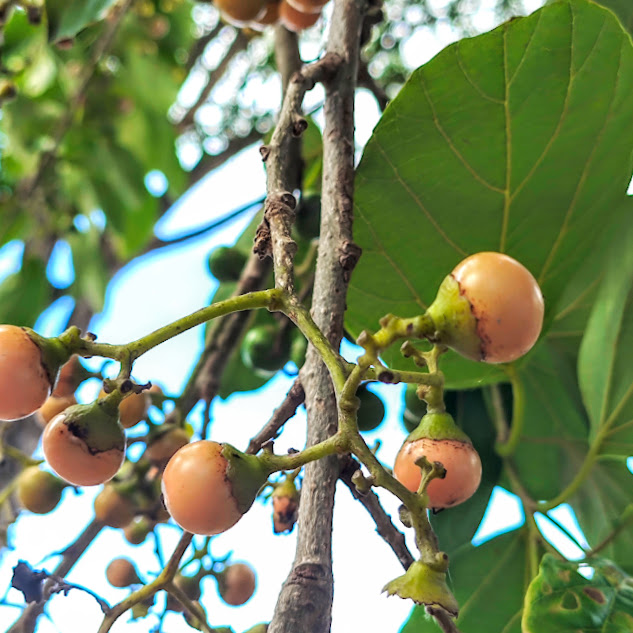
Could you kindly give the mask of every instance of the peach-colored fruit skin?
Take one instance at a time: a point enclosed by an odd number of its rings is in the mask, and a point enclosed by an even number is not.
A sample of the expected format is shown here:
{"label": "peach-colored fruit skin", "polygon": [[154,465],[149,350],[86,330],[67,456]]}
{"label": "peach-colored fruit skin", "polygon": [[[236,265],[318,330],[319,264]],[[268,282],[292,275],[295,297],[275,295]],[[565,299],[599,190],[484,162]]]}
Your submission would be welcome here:
{"label": "peach-colored fruit skin", "polygon": [[232,487],[226,475],[228,463],[225,457],[221,455],[222,444],[207,440],[201,440],[187,445],[178,450],[168,463],[163,474],[162,487],[165,505],[175,522],[186,531],[202,535],[213,535],[221,533],[233,526],[242,516],[232,492]]}
{"label": "peach-colored fruit skin", "polygon": [[133,502],[129,499],[123,496],[110,484],[105,486],[103,490],[97,495],[94,501],[94,506],[95,518],[106,525],[115,528],[122,528],[129,524],[134,518],[135,514],[135,508]]}
{"label": "peach-colored fruit skin", "polygon": [[122,588],[127,587],[140,581],[134,565],[131,561],[125,558],[116,558],[111,561],[106,569],[106,576],[108,581],[112,586]]}
{"label": "peach-colored fruit skin", "polygon": [[481,481],[482,467],[479,455],[471,444],[454,440],[437,440],[423,438],[404,443],[395,460],[394,475],[405,487],[412,491],[417,491],[421,480],[421,470],[414,462],[423,455],[431,462],[440,461],[446,470],[445,479],[432,479],[427,488],[430,506],[435,509],[446,508],[460,504],[472,496],[478,488]]}
{"label": "peach-colored fruit skin", "polygon": [[52,469],[62,478],[73,485],[82,486],[98,485],[110,480],[119,470],[125,460],[125,451],[112,449],[94,454],[91,454],[84,440],[74,435],[65,423],[66,415],[62,413],[51,420],[44,430],[42,437],[42,446],[45,458]]}
{"label": "peach-colored fruit skin", "polygon": [[323,8],[330,0],[286,0],[291,7],[300,12],[306,14],[319,14],[322,12]]}
{"label": "peach-colored fruit skin", "polygon": [[222,599],[228,604],[234,606],[239,606],[245,604],[251,597],[255,591],[256,583],[256,578],[252,569],[247,565],[243,563],[235,563],[226,568],[224,574],[224,585],[221,591]]}
{"label": "peach-colored fruit skin", "polygon": [[50,394],[51,385],[43,365],[40,349],[22,328],[10,325],[0,325],[0,420],[10,421],[26,417],[40,408]]}
{"label": "peach-colored fruit skin", "polygon": [[65,397],[70,396],[74,393],[76,385],[74,378],[74,374],[80,362],[75,354],[61,367],[52,395],[56,397]]}
{"label": "peach-colored fruit skin", "polygon": [[316,24],[320,16],[320,13],[306,13],[299,11],[290,5],[286,0],[282,0],[279,5],[279,21],[289,30],[295,32],[299,32]]}
{"label": "peach-colored fruit skin", "polygon": [[259,16],[263,14],[263,10],[265,6],[265,0],[214,0],[214,4],[220,11],[224,15],[231,19],[240,23],[246,23],[252,20],[256,20]]}
{"label": "peach-colored fruit skin", "polygon": [[268,26],[277,23],[279,16],[279,6],[278,2],[270,2],[265,5],[263,13],[256,19],[249,23],[250,27],[256,30],[262,31]]}
{"label": "peach-colored fruit skin", "polygon": [[538,283],[528,269],[509,256],[494,252],[481,252],[467,258],[458,264],[451,274],[458,283],[462,294],[470,301],[473,314],[477,320],[477,330],[482,342],[484,360],[489,363],[510,362],[522,356],[529,351],[538,339],[542,328],[544,313],[544,300]]}
{"label": "peach-colored fruit skin", "polygon": [[148,445],[144,456],[153,463],[163,467],[178,450],[189,443],[189,436],[185,430],[180,428],[175,428],[160,436]]}
{"label": "peach-colored fruit skin", "polygon": [[58,396],[50,395],[38,411],[37,420],[43,428],[57,415],[63,412],[67,408],[78,403],[73,393],[66,396]]}

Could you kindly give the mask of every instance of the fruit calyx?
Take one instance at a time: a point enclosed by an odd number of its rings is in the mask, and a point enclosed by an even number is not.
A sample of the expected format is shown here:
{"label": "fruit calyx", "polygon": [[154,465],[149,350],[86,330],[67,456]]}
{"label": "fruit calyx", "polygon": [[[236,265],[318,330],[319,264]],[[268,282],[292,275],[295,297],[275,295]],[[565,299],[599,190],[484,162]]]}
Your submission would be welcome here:
{"label": "fruit calyx", "polygon": [[70,433],[83,441],[88,451],[93,455],[112,450],[125,451],[125,435],[118,419],[118,408],[114,400],[107,398],[88,404],[80,404],[69,407],[60,415],[64,415],[64,422]]}
{"label": "fruit calyx", "polygon": [[250,508],[260,490],[265,484],[268,477],[273,471],[266,468],[258,457],[243,453],[229,444],[223,443],[221,454],[227,460],[226,479],[230,483],[232,494],[239,510],[243,515]]}
{"label": "fruit calyx", "polygon": [[477,327],[477,319],[473,313],[470,301],[462,294],[459,283],[450,273],[443,281],[438,290],[437,296],[427,311],[427,315],[431,317],[435,326],[435,333],[433,337],[433,342],[442,344],[457,350],[462,355],[473,360],[482,361],[485,357],[482,341],[479,335]]}
{"label": "fruit calyx", "polygon": [[446,571],[448,567],[448,556],[441,551],[437,555],[438,562],[427,563],[420,561],[413,562],[404,575],[398,577],[386,584],[383,589],[389,596],[396,595],[404,599],[411,599],[418,604],[429,606],[441,607],[453,616],[457,617],[459,606],[455,598],[449,589],[446,580]]}
{"label": "fruit calyx", "polygon": [[72,354],[68,350],[66,346],[57,338],[47,338],[40,335],[30,328],[26,327],[21,328],[39,349],[41,356],[41,363],[50,383],[52,389],[56,382],[60,369],[70,358]]}
{"label": "fruit calyx", "polygon": [[430,412],[423,416],[417,428],[408,436],[406,441],[409,442],[421,439],[442,440],[452,440],[472,444],[471,440],[465,432],[457,426],[453,418],[449,413],[445,412],[440,413],[436,412]]}

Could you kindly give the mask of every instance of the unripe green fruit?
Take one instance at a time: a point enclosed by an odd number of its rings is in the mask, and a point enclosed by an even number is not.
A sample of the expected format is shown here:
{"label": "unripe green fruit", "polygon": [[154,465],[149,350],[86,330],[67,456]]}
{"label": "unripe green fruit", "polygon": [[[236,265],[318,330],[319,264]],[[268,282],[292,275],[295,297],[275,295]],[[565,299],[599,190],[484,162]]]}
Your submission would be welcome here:
{"label": "unripe green fruit", "polygon": [[309,240],[319,237],[320,232],[321,206],[321,196],[317,194],[312,194],[308,193],[302,197],[297,207],[295,222],[295,226],[298,236],[304,239]]}
{"label": "unripe green fruit", "polygon": [[247,260],[247,256],[241,251],[234,247],[221,246],[213,250],[210,254],[208,260],[208,266],[211,273],[219,282],[232,282],[237,281]]}
{"label": "unripe green fruit", "polygon": [[361,385],[357,391],[357,396],[360,400],[360,405],[357,416],[358,426],[359,430],[364,432],[373,430],[379,426],[384,418],[385,412],[385,408],[383,403],[379,396],[368,390],[365,385]]}
{"label": "unripe green fruit", "polygon": [[405,407],[403,411],[402,418],[402,423],[407,433],[413,432],[418,426],[420,422],[420,416],[412,413]]}
{"label": "unripe green fruit", "polygon": [[242,360],[247,367],[265,374],[270,375],[284,367],[290,356],[290,338],[286,333],[280,334],[279,329],[273,325],[261,325],[253,328],[245,335],[241,348]]}
{"label": "unripe green fruit", "polygon": [[146,517],[138,517],[125,526],[123,532],[125,538],[131,545],[138,545],[144,542],[149,533],[153,530],[154,523]]}
{"label": "unripe green fruit", "polygon": [[421,417],[425,415],[427,410],[427,406],[425,402],[418,397],[417,392],[418,384],[407,384],[404,394],[405,407],[409,412],[411,414],[418,417],[418,424],[421,418]]}
{"label": "unripe green fruit", "polygon": [[49,472],[40,470],[39,466],[32,466],[25,469],[18,478],[17,491],[18,498],[23,507],[30,511],[37,514],[45,514],[52,511],[59,504],[63,490],[66,486],[65,482]]}

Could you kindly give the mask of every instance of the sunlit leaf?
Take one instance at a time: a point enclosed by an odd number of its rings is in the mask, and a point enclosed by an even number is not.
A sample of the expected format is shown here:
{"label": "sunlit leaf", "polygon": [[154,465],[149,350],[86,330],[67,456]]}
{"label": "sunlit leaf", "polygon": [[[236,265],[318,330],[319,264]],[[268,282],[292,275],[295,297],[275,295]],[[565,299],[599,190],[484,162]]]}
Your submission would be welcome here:
{"label": "sunlit leaf", "polygon": [[109,271],[103,258],[100,232],[92,225],[87,232],[83,233],[76,232],[65,237],[71,246],[75,273],[75,281],[70,289],[72,295],[77,299],[82,298],[86,300],[94,312],[100,312],[104,306],[105,294],[109,279]]}
{"label": "sunlit leaf", "polygon": [[535,499],[550,499],[556,496],[573,477],[578,467],[578,458],[588,450],[587,442],[588,426],[575,378],[575,366],[546,343],[541,343],[528,363],[519,371],[519,379],[523,384],[525,404],[522,435],[513,457],[513,465],[528,493]]}
{"label": "sunlit leaf", "polygon": [[580,631],[601,631],[607,633],[629,633],[633,628],[633,580],[615,566],[605,561],[593,561],[593,576],[589,579],[578,572],[578,564],[560,560],[547,553],[541,561],[539,574],[531,583],[525,598],[525,606],[522,619],[522,633],[576,633]]}
{"label": "sunlit leaf", "polygon": [[[376,329],[379,317],[389,312],[407,316],[422,312],[433,299],[440,281],[465,255],[482,250],[501,250],[519,259],[534,273],[544,290],[548,323],[571,275],[581,261],[591,256],[597,234],[613,221],[630,179],[633,138],[633,49],[631,39],[611,12],[586,0],[562,0],[524,18],[513,20],[489,33],[451,45],[414,74],[387,109],[366,148],[357,173],[355,239],[365,251],[351,279],[347,327],[355,336],[363,329]],[[450,385],[471,386],[503,378],[491,368],[461,361],[447,362],[445,369]],[[398,362],[396,353],[386,355],[387,361]]]}
{"label": "sunlit leaf", "polygon": [[48,19],[49,40],[55,41],[74,37],[85,27],[103,17],[105,11],[114,4],[115,0],[46,0],[46,8]]}
{"label": "sunlit leaf", "polygon": [[630,360],[630,350],[633,345],[633,252],[630,247],[633,231],[630,224],[623,232],[619,244],[611,249],[611,258],[588,323],[581,345],[578,366],[579,382],[591,422],[591,439],[600,442],[602,452],[627,456],[633,455],[633,366]]}
{"label": "sunlit leaf", "polygon": [[[570,499],[581,529],[591,547],[600,547],[600,555],[612,559],[629,574],[633,574],[633,499],[631,493],[633,489],[633,475],[627,467],[626,458],[614,459],[603,456],[593,467],[590,473],[578,490]],[[584,455],[578,455],[578,468],[580,468]]]}
{"label": "sunlit leaf", "polygon": [[46,278],[46,264],[39,258],[26,256],[20,270],[6,278],[0,285],[0,323],[5,323],[32,327],[35,323],[40,312],[46,308],[52,297],[52,289]]}
{"label": "sunlit leaf", "polygon": [[612,10],[622,23],[625,28],[633,35],[633,4],[628,0],[595,0],[600,4]]}

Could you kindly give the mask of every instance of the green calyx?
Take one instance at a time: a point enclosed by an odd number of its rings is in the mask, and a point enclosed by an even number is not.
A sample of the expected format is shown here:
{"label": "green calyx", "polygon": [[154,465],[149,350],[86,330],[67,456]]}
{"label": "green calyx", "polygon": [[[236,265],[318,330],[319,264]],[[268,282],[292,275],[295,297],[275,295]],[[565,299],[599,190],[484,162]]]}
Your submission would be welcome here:
{"label": "green calyx", "polygon": [[286,477],[283,481],[275,485],[272,496],[277,498],[286,497],[293,500],[298,500],[300,495],[300,494],[296,486],[294,477]]}
{"label": "green calyx", "polygon": [[226,476],[232,487],[232,494],[236,501],[239,511],[243,514],[250,508],[259,491],[267,481],[268,477],[273,471],[267,468],[258,457],[243,453],[234,447],[225,443],[220,454],[228,461]]}
{"label": "green calyx", "polygon": [[407,443],[419,439],[446,440],[454,440],[471,444],[472,442],[465,432],[458,427],[449,413],[428,413],[423,416],[418,426],[407,438]]}
{"label": "green calyx", "polygon": [[404,575],[398,577],[387,584],[383,589],[388,595],[396,595],[404,599],[412,599],[415,603],[431,606],[441,607],[455,617],[459,611],[459,606],[455,598],[449,589],[446,582],[446,572],[448,561],[446,555],[438,554],[443,560],[433,564],[428,564],[416,560],[408,569]]}
{"label": "green calyx", "polygon": [[477,330],[477,320],[472,311],[471,305],[467,298],[461,294],[459,284],[452,275],[448,275],[441,284],[433,304],[428,308],[427,313],[433,320],[435,327],[434,342],[446,345],[471,360],[481,361],[484,357],[481,340]]}
{"label": "green calyx", "polygon": [[49,338],[43,337],[30,328],[22,327],[23,330],[35,344],[39,348],[41,355],[41,362],[52,388],[55,384],[60,368],[67,362],[72,354],[64,344],[57,338]]}
{"label": "green calyx", "polygon": [[69,407],[64,411],[64,423],[72,434],[83,441],[90,452],[95,454],[113,450],[124,451],[126,443],[124,431],[118,420],[118,407],[109,397],[90,404],[80,404]]}

